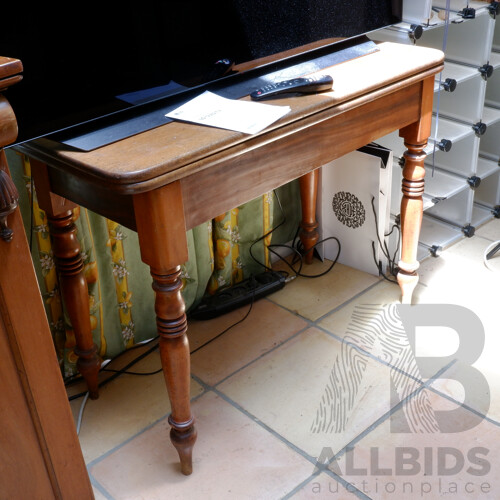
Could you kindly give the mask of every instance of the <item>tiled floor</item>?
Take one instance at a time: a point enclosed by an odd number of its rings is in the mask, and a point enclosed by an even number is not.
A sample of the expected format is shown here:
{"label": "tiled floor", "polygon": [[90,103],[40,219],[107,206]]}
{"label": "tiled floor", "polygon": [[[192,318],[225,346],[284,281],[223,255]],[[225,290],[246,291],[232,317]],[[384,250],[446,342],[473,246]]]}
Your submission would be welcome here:
{"label": "tiled floor", "polygon": [[[297,278],[276,294],[255,303],[248,318],[204,347],[206,342],[245,315],[247,307],[209,322],[191,322],[189,331],[192,354],[192,406],[197,420],[198,438],[194,453],[194,472],[189,478],[180,474],[177,457],[167,435],[169,405],[161,373],[145,377],[123,375],[103,387],[99,400],[86,402],[81,425],[80,440],[97,499],[314,499],[421,499],[500,499],[500,425],[499,302],[500,253],[489,269],[483,263],[484,250],[500,236],[500,221],[495,220],[480,228],[473,238],[460,241],[440,256],[423,261],[414,303],[436,305],[434,309],[419,309],[418,322],[430,324],[416,328],[414,350],[408,344],[412,329],[403,309],[398,309],[399,286],[339,264],[327,275],[315,279]],[[132,368],[136,371],[154,371],[161,366],[155,350]],[[149,348],[145,346],[124,355],[115,368]],[[76,421],[82,398],[71,402]],[[325,265],[317,261],[309,272],[321,271]],[[459,334],[450,327],[455,319]],[[441,318],[444,326],[432,328]]]}

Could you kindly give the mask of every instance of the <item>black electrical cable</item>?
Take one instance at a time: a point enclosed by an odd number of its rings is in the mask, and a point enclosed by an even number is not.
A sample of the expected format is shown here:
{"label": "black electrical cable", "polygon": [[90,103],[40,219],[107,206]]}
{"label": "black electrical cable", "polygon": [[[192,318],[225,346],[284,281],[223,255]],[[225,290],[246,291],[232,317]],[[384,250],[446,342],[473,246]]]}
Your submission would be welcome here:
{"label": "black electrical cable", "polygon": [[[399,251],[400,242],[400,238],[398,237],[396,249],[392,258],[386,241],[381,242],[379,232],[378,218],[376,212],[374,202],[375,198],[372,196],[371,204],[374,217],[375,221],[375,228],[378,242],[381,249],[388,262],[389,268],[391,275],[397,275],[397,267],[395,263],[396,257]],[[381,268],[381,263],[376,261],[375,247],[375,243],[376,242],[372,241],[372,248],[373,258],[381,276],[388,281],[393,283],[397,283],[397,281],[390,278],[385,274]],[[401,228],[395,223],[388,233],[384,234],[384,238],[387,238],[392,235],[393,231],[397,228],[399,232]]]}
{"label": "black electrical cable", "polygon": [[[139,372],[129,371],[128,369],[157,349],[159,345],[155,345],[133,360],[123,368],[118,370],[107,368],[107,365],[100,370],[100,372],[109,372],[114,374],[98,384],[100,388],[112,380],[123,374],[137,375],[140,376],[148,376],[157,374],[161,372],[162,368],[149,372]],[[237,325],[243,322],[249,315],[252,310],[254,302],[254,294],[252,294],[252,299],[248,310],[245,314],[244,317],[232,324],[205,343],[189,352],[191,355],[200,349],[218,338]],[[159,338],[157,336],[145,343],[138,344],[122,352],[112,359],[110,362],[113,362],[124,354],[128,354],[133,349],[141,348]],[[68,397],[70,401],[86,395],[87,391],[85,391]]]}
{"label": "black electrical cable", "polygon": [[142,376],[149,376],[157,374],[161,372],[163,368],[160,368],[154,371],[150,372],[143,372],[125,371],[121,370],[111,369],[105,367],[100,371],[105,372],[109,372],[116,373],[133,375]]}
{"label": "black electrical cable", "polygon": [[[102,387],[122,374],[126,373],[129,368],[147,356],[152,352],[158,348],[158,345],[155,345],[149,349],[145,352],[140,355],[129,363],[122,369],[117,371],[107,378],[99,383],[98,386],[99,388]],[[68,397],[69,401],[76,399],[85,395],[88,391],[85,391]],[[103,367],[100,372],[105,371]],[[128,351],[123,352],[129,352]]]}
{"label": "black electrical cable", "polygon": [[[156,336],[147,341],[136,344],[125,350],[119,353],[111,359],[108,363],[114,362],[118,359],[122,357],[123,355],[128,354],[134,350],[145,347],[159,338],[160,337]],[[73,384],[82,380],[81,374],[77,373],[66,378],[64,382],[66,387],[68,387]],[[113,371],[110,369],[105,368],[109,365],[105,365],[100,371]],[[120,371],[119,369],[115,371]]]}
{"label": "black electrical cable", "polygon": [[[111,369],[104,367],[99,372],[110,372],[114,374],[112,375],[98,384],[99,388],[123,374],[126,374],[142,376],[149,376],[162,372],[162,368],[151,372],[137,372],[129,371],[128,368],[129,368],[147,356],[159,347],[155,345],[147,351],[136,358],[129,363],[123,368],[118,370]],[[248,310],[245,314],[243,318],[232,324],[212,338],[211,339],[190,352],[191,355],[215,340],[237,325],[246,320],[253,308],[254,300],[254,294],[252,294],[252,299]],[[73,395],[68,398],[71,401],[84,396],[88,392],[86,391]],[[143,346],[145,344],[139,344],[125,351],[124,351],[110,361],[114,361],[121,355],[125,353],[129,353],[131,349]],[[147,343],[149,343],[158,338],[156,337]]]}
{"label": "black electrical cable", "polygon": [[215,340],[237,325],[241,323],[245,320],[246,320],[253,308],[255,294],[253,289],[252,293],[252,297],[249,308],[245,314],[244,317],[232,324],[228,327],[219,333],[203,344],[199,346],[190,352],[191,355]]}
{"label": "black electrical cable", "polygon": [[[292,245],[278,244],[272,245],[268,245],[268,250],[281,260],[286,265],[292,270],[294,274],[290,280],[298,276],[308,278],[317,278],[326,275],[334,266],[338,260],[341,250],[341,245],[339,239],[333,236],[328,237],[317,242],[310,250],[311,252],[319,245],[332,239],[336,241],[338,245],[338,251],[336,256],[327,269],[320,273],[312,275],[310,274],[305,274],[301,272],[303,264],[303,252],[301,248],[300,240],[297,240],[300,228],[297,228],[295,235],[292,241]],[[278,202],[279,207],[283,216],[283,220],[275,227],[252,243],[249,249],[249,253],[253,260],[265,269],[269,271],[274,271],[256,258],[253,253],[253,246],[267,237],[272,234],[275,230],[286,222],[286,217],[279,197],[275,190],[273,192]],[[273,249],[275,248],[285,248],[291,251],[295,254],[291,264]],[[298,261],[299,263],[298,270],[293,267]]]}

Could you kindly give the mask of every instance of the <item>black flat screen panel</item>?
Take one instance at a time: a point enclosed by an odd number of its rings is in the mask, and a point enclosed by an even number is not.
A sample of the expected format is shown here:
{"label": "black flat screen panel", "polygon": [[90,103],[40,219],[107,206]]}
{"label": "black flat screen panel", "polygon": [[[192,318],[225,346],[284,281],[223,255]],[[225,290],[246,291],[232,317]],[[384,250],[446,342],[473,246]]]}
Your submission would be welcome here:
{"label": "black flat screen panel", "polygon": [[89,1],[77,4],[57,0],[53,2],[36,2],[28,6],[23,2],[6,2],[1,14],[6,21],[0,31],[0,55],[21,59],[24,67],[23,81],[5,91],[18,119],[20,142],[86,123],[153,101],[220,79],[229,66],[217,61],[228,60],[236,64],[298,47],[315,41],[337,37],[352,37],[399,21],[402,0],[362,0],[354,2],[335,0],[221,0],[214,2],[203,0],[145,0],[136,3],[129,0],[103,2]]}

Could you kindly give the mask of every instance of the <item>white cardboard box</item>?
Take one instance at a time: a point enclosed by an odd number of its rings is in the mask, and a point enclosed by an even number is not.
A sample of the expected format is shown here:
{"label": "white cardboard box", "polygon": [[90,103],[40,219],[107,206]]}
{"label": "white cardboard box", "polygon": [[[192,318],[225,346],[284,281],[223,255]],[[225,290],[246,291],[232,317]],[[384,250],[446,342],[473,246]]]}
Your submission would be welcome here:
{"label": "white cardboard box", "polygon": [[318,244],[316,248],[321,259],[335,260],[339,248],[336,240],[327,238],[334,237],[340,241],[341,249],[338,261],[343,264],[379,276],[377,262],[381,262],[384,273],[388,263],[378,241],[383,242],[390,227],[390,206],[392,175],[392,151],[375,144],[371,144],[329,163],[320,168],[317,208],[318,229],[322,243]]}

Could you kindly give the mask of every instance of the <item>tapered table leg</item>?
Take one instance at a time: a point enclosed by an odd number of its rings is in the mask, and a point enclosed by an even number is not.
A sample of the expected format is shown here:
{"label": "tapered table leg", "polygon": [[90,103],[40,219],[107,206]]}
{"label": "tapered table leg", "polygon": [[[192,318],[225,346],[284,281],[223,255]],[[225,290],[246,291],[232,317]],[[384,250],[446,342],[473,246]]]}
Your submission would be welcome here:
{"label": "tapered table leg", "polygon": [[403,196],[401,204],[401,229],[402,235],[401,258],[398,264],[399,268],[397,278],[402,294],[402,303],[411,303],[412,295],[418,281],[417,271],[419,264],[417,258],[418,242],[422,220],[424,183],[425,170],[424,165],[425,153],[422,152],[427,143],[413,144],[405,143],[407,150],[404,154],[405,164],[403,170],[403,177],[402,186]]}
{"label": "tapered table leg", "polygon": [[403,197],[401,203],[401,228],[402,232],[401,253],[401,259],[398,264],[399,268],[397,279],[401,289],[402,296],[401,302],[410,305],[413,292],[418,282],[417,270],[420,264],[417,259],[418,243],[423,215],[423,201],[425,169],[424,162],[426,155],[424,150],[431,132],[433,94],[434,90],[434,77],[429,77],[422,82],[422,94],[420,116],[418,121],[400,130],[400,136],[404,138],[404,143],[407,149],[404,155],[404,162],[402,186]]}
{"label": "tapered table leg", "polygon": [[192,471],[192,453],[196,438],[196,431],[190,405],[190,355],[187,334],[187,321],[185,311],[185,305],[181,292],[180,264],[188,260],[187,242],[181,189],[179,181],[150,192],[134,195],[134,208],[142,260],[150,266],[155,294],[155,309],[162,366],[171,406],[171,413],[169,420],[171,427],[170,438],[179,455],[182,474],[189,475]]}
{"label": "tapered table leg", "polygon": [[54,259],[59,278],[60,291],[75,335],[76,346],[74,351],[78,358],[77,365],[78,370],[86,382],[90,399],[98,399],[98,376],[101,364],[93,338],[91,328],[88,289],[83,269],[84,265],[81,255],[76,227],[73,221],[73,214],[72,209],[76,206],[71,202],[50,192],[50,186],[45,165],[36,161],[32,161],[33,173],[37,190],[39,206],[46,212],[52,244]]}
{"label": "tapered table leg", "polygon": [[318,184],[318,179],[319,171],[317,169],[304,175],[299,179],[302,211],[301,228],[299,236],[304,249],[304,259],[307,264],[312,263],[314,247],[318,241],[319,237],[318,229],[318,224],[316,218],[316,207]]}
{"label": "tapered table leg", "polygon": [[188,476],[192,471],[192,452],[197,435],[192,414],[190,408],[190,357],[189,346],[186,333],[187,329],[187,322],[184,303],[181,293],[182,282],[180,278],[180,265],[164,274],[160,274],[152,268],[153,286],[156,296],[155,304],[161,361],[172,409],[168,420],[171,427],[170,438],[179,455],[182,473]]}

